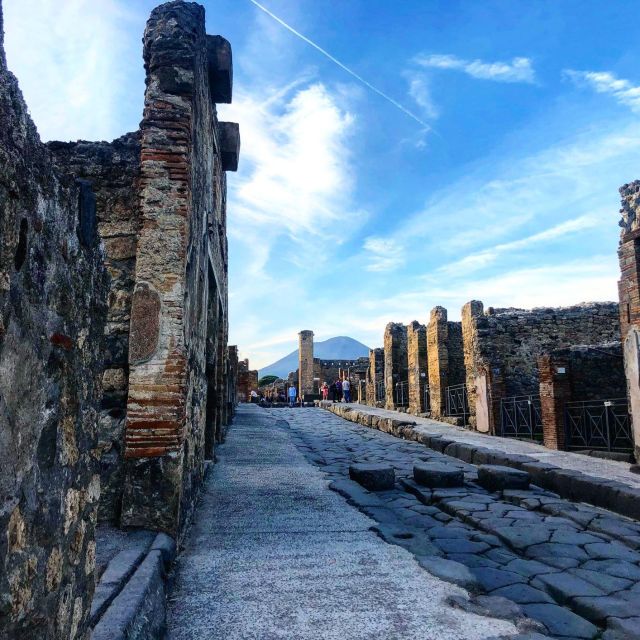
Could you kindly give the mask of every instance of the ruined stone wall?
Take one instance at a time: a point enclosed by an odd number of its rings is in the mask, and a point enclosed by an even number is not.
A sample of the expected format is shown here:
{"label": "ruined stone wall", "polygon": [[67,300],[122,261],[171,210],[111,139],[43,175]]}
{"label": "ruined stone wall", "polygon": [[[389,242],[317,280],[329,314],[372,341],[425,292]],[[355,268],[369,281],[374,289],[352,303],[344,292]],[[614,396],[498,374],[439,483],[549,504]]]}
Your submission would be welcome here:
{"label": "ruined stone wall", "polygon": [[569,365],[571,397],[575,401],[618,399],[626,397],[626,380],[624,372],[623,354],[621,344],[617,342],[609,345],[583,346],[577,346],[567,349],[553,352],[552,356],[556,359],[560,357],[566,359]]}
{"label": "ruined stone wall", "polygon": [[379,385],[384,384],[384,349],[380,348],[370,349],[369,356],[369,363],[366,386],[366,398],[368,406],[376,406],[378,401],[377,394]]}
{"label": "ruined stone wall", "polygon": [[307,330],[299,332],[299,368],[298,392],[301,398],[306,395],[312,395],[318,391],[314,389],[314,362],[313,331]]}
{"label": "ruined stone wall", "polygon": [[[47,148],[41,143],[14,76],[7,69],[0,34],[0,497],[0,637],[15,640],[47,639],[70,640],[86,637],[87,622],[94,585],[95,548],[94,535],[100,487],[96,435],[96,422],[100,400],[101,346],[106,314],[107,280],[96,228],[95,197],[87,185],[57,171]],[[2,8],[0,3],[0,31],[2,35]]]}
{"label": "ruined stone wall", "polygon": [[104,390],[98,428],[98,445],[100,456],[101,488],[99,520],[119,522],[124,475],[124,431],[128,386],[128,357],[131,298],[134,284],[137,237],[140,226],[138,186],[140,167],[140,135],[135,133],[126,135],[110,143],[81,141],[72,143],[52,142],[48,146],[59,169],[89,181],[96,196],[96,212],[99,232],[104,244],[106,256],[105,262],[110,278],[107,322],[105,331],[104,372],[102,381]]}
{"label": "ruined stone wall", "polygon": [[[129,351],[129,387],[125,433],[126,469],[121,524],[158,529],[180,536],[203,476],[208,428],[216,430],[207,442],[218,439],[224,401],[220,387],[226,366],[227,261],[226,228],[226,170],[236,169],[239,138],[236,124],[218,122],[214,101],[231,101],[231,55],[228,43],[220,37],[205,35],[204,9],[195,3],[169,2],[153,10],[143,38],[147,85],[141,135],[140,206],[141,227],[137,243],[135,287],[132,300]],[[215,400],[214,416],[206,405]]]}
{"label": "ruined stone wall", "polygon": [[430,312],[430,320],[427,326],[427,350],[428,374],[430,393],[430,409],[432,416],[439,417],[445,414],[446,408],[446,387],[450,385],[449,348],[449,328],[452,323],[448,322],[447,309],[437,306]]}
{"label": "ruined stone wall", "polygon": [[239,402],[250,402],[251,392],[253,390],[257,391],[258,387],[258,370],[249,370],[249,360],[246,359],[238,364],[237,385],[237,398]]}
{"label": "ruined stone wall", "polygon": [[384,369],[385,391],[385,408],[392,409],[398,405],[398,385],[403,385],[406,389],[408,378],[407,327],[400,323],[388,323],[385,329],[384,338]]}
{"label": "ruined stone wall", "polygon": [[422,325],[415,320],[407,326],[408,370],[408,379],[409,411],[413,413],[422,413],[428,411],[426,404],[425,389],[428,383],[427,342],[426,326]]}

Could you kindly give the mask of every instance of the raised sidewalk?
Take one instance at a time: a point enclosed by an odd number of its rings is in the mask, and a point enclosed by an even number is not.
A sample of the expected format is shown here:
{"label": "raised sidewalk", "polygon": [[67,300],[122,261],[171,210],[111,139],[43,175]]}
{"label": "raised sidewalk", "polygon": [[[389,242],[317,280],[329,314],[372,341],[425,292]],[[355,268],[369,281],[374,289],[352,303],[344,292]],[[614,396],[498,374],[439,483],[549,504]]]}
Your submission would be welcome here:
{"label": "raised sidewalk", "polygon": [[584,502],[610,510],[627,517],[640,520],[640,476],[631,472],[628,464],[564,451],[551,450],[535,443],[484,434],[430,419],[411,416],[404,413],[355,404],[320,402],[320,406],[350,421],[386,432],[398,437],[419,442],[432,449],[473,464],[500,464],[524,470],[530,473],[535,484],[570,500]]}

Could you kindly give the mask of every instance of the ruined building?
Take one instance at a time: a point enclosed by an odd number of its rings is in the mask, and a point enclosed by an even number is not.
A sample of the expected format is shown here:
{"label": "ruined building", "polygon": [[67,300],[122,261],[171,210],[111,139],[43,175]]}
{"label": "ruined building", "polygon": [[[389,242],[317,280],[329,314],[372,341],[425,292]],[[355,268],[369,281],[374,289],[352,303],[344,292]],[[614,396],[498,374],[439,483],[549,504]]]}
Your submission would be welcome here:
{"label": "ruined building", "polygon": [[249,359],[238,362],[237,387],[238,402],[250,402],[251,395],[251,391],[258,391],[258,370],[250,370],[249,363]]}
{"label": "ruined building", "polygon": [[204,10],[198,4],[173,1],[153,10],[142,40],[147,83],[141,128],[112,142],[41,143],[14,76],[7,70],[3,49],[0,55],[0,412],[2,510],[0,514],[0,637],[71,639],[85,637],[94,581],[95,546],[94,530],[97,520],[166,532],[179,539],[194,503],[205,467],[233,414],[238,350],[228,349],[226,202],[226,173],[237,169],[239,146],[238,124],[218,121],[216,104],[232,101],[232,65],[230,45],[222,36],[206,36]]}

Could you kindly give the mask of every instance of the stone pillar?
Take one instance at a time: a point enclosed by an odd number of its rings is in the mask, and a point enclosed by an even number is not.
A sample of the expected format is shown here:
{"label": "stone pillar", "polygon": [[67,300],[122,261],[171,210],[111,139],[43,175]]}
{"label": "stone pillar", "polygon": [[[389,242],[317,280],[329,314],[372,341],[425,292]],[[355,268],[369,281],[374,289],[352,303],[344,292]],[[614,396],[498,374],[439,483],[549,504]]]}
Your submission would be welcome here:
{"label": "stone pillar", "polygon": [[389,409],[393,409],[397,407],[396,389],[396,385],[408,382],[407,327],[400,323],[388,323],[385,329],[384,340],[384,369],[385,391],[385,408]]}
{"label": "stone pillar", "polygon": [[[236,127],[219,125],[213,100],[231,101],[231,64],[229,44],[222,37],[206,37],[204,9],[195,3],[166,3],[153,10],[143,38],[147,80],[141,134],[140,204],[141,224],[136,253],[136,274],[131,311],[129,359],[130,374],[125,433],[126,470],[121,525],[162,530],[179,538],[204,476],[206,407],[210,397],[211,378],[207,374],[207,334],[218,336],[215,368],[216,430],[221,420],[219,385],[226,347],[226,302],[225,171],[234,169],[239,140]],[[216,307],[215,327],[207,330],[208,309]],[[212,279],[216,282],[218,302],[211,303]]]}
{"label": "stone pillar", "polygon": [[627,391],[630,404],[635,454],[636,459],[640,461],[640,370],[639,363],[640,339],[640,179],[620,188],[622,218],[620,222],[622,229],[618,251],[621,276],[618,284],[621,334],[624,349],[625,371],[627,379]]}
{"label": "stone pillar", "polygon": [[447,309],[437,306],[431,312],[427,331],[428,379],[429,379],[431,415],[436,418],[444,415],[446,408],[446,389],[449,378],[448,335]]}
{"label": "stone pillar", "polygon": [[314,343],[313,341],[314,335],[313,331],[308,330],[304,330],[299,333],[299,365],[298,370],[299,374],[298,387],[298,394],[302,399],[306,395],[314,395]]}
{"label": "stone pillar", "polygon": [[543,440],[546,447],[551,449],[564,450],[566,442],[565,406],[571,399],[571,392],[569,359],[544,355],[538,358],[538,366],[540,385],[541,412],[543,425]]}
{"label": "stone pillar", "polygon": [[408,373],[409,412],[416,414],[423,413],[429,410],[425,401],[425,391],[428,381],[427,342],[426,326],[421,324],[416,321],[412,321],[407,327]]}
{"label": "stone pillar", "polygon": [[369,351],[369,365],[367,374],[366,393],[367,405],[375,407],[378,401],[377,396],[378,389],[380,384],[384,383],[384,350],[381,348],[376,348]]}

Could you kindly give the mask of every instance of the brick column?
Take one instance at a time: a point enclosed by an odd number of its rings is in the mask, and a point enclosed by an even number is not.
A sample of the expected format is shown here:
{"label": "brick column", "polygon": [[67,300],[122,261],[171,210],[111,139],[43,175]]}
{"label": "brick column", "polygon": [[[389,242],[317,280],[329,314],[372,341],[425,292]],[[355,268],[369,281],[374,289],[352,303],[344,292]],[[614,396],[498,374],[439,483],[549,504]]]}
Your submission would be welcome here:
{"label": "brick column", "polygon": [[304,330],[299,333],[299,367],[298,394],[302,399],[307,394],[314,395],[314,345],[313,341],[314,335],[313,331],[308,330]]}
{"label": "brick column", "polygon": [[431,310],[430,319],[427,329],[428,380],[429,378],[431,413],[433,417],[440,417],[445,413],[446,405],[446,389],[448,385],[449,373],[448,369],[449,365],[448,348],[448,331],[447,310],[439,306]]}
{"label": "brick column", "polygon": [[400,323],[388,323],[385,329],[384,340],[384,369],[385,391],[385,408],[393,410],[396,406],[395,398],[396,383],[407,382],[408,367],[407,350],[407,327]]}
{"label": "brick column", "polygon": [[542,416],[544,445],[548,448],[558,450],[564,450],[566,445],[565,404],[571,400],[571,392],[569,360],[564,358],[547,355],[538,357],[538,365],[540,385],[541,410]]}
{"label": "brick column", "polygon": [[427,341],[426,326],[422,325],[415,320],[407,326],[408,373],[408,381],[409,411],[416,414],[425,412],[428,410],[425,406],[425,389],[428,379],[427,346]]}
{"label": "brick column", "polygon": [[375,407],[377,402],[376,396],[378,385],[384,382],[384,350],[381,348],[376,348],[369,351],[369,366],[367,375],[366,400],[368,405]]}

